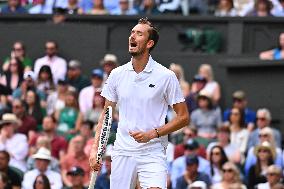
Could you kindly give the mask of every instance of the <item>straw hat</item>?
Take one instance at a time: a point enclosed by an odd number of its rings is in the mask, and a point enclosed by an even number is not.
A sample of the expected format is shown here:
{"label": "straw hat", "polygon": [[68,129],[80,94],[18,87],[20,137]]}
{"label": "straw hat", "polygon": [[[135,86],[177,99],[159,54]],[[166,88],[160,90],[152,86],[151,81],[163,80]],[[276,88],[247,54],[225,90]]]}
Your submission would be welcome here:
{"label": "straw hat", "polygon": [[254,153],[257,157],[257,155],[260,149],[262,149],[269,150],[272,155],[273,159],[275,159],[276,155],[276,153],[275,148],[268,142],[266,141],[262,143],[254,148]]}
{"label": "straw hat", "polygon": [[3,113],[2,120],[0,122],[0,126],[5,125],[3,124],[13,123],[17,124],[18,122],[18,120],[15,114],[11,113],[5,113],[4,115]]}
{"label": "straw hat", "polygon": [[52,158],[50,150],[44,147],[41,147],[37,152],[36,154],[32,155],[32,158],[37,159],[49,160],[49,162]]}

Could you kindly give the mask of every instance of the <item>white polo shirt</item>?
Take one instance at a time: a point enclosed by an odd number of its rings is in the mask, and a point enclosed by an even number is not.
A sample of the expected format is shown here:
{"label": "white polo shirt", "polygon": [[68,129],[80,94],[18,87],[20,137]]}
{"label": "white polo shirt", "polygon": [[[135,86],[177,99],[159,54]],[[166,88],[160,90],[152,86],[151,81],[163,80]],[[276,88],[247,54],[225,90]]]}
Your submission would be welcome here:
{"label": "white polo shirt", "polygon": [[117,102],[119,110],[119,120],[118,129],[114,146],[114,152],[119,152],[119,154],[130,155],[133,153],[141,153],[145,154],[147,152],[151,153],[154,150],[165,150],[167,143],[167,136],[153,139],[147,143],[137,143],[129,134],[130,131],[147,131],[164,126],[168,107],[170,105],[176,104],[184,101],[180,86],[175,74],[167,68],[156,62],[150,56],[147,64],[144,70],[138,74],[134,70],[131,61],[117,68],[112,71],[103,88],[101,95],[105,97],[108,101]]}

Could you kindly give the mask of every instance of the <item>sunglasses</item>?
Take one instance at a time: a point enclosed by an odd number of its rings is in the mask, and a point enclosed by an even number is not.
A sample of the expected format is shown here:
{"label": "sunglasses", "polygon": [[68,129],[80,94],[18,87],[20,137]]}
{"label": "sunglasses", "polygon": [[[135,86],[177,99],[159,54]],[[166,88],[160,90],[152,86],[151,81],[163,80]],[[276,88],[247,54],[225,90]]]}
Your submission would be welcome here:
{"label": "sunglasses", "polygon": [[191,133],[184,133],[184,136],[191,137],[193,137],[193,134]]}
{"label": "sunglasses", "polygon": [[240,113],[238,112],[231,112],[231,115],[240,115]]}
{"label": "sunglasses", "polygon": [[259,149],[258,152],[262,152],[267,153],[270,151],[266,149]]}
{"label": "sunglasses", "polygon": [[224,173],[229,172],[229,173],[233,172],[233,169],[222,169],[222,170]]}
{"label": "sunglasses", "polygon": [[222,153],[218,152],[213,152],[212,155],[220,155]]}
{"label": "sunglasses", "polygon": [[279,174],[275,173],[267,173],[267,176],[277,176]]}
{"label": "sunglasses", "polygon": [[20,48],[13,48],[14,51],[22,51],[24,49]]}
{"label": "sunglasses", "polygon": [[268,134],[259,134],[259,137],[268,137]]}
{"label": "sunglasses", "polygon": [[266,118],[262,117],[257,117],[257,120],[264,121],[266,121]]}

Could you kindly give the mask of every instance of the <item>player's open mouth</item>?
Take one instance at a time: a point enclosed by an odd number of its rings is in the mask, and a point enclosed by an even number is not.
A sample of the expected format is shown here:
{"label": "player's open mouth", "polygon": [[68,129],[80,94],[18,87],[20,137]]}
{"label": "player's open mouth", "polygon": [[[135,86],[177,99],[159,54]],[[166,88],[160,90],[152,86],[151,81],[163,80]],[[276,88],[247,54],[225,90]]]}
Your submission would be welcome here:
{"label": "player's open mouth", "polygon": [[132,47],[136,47],[137,45],[138,44],[134,42],[130,42],[130,46]]}

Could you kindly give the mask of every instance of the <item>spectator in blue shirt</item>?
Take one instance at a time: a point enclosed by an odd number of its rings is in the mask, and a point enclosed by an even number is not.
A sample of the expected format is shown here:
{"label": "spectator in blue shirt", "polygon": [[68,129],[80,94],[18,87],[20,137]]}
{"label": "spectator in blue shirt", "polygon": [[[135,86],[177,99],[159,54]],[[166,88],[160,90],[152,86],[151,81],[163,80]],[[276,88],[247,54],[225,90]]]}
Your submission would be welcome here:
{"label": "spectator in blue shirt", "polygon": [[[251,110],[252,109],[247,108],[247,100],[246,95],[244,91],[238,90],[233,93],[233,108],[237,108],[244,111],[245,115],[245,124],[247,125],[247,129],[250,131],[252,131],[254,128],[255,123],[256,119],[256,115],[255,111]],[[231,109],[232,108],[225,110],[223,114],[223,120],[224,122],[228,122],[229,120]]]}
{"label": "spectator in blue shirt", "polygon": [[134,15],[138,14],[137,10],[133,8],[132,9],[129,5],[129,0],[120,0],[119,3],[119,7],[118,7],[110,13],[113,15]]}
{"label": "spectator in blue shirt", "polygon": [[6,6],[5,6],[1,9],[1,13],[5,14],[16,13],[27,13],[26,9],[21,6],[20,4],[20,0],[8,0],[8,2]]}

